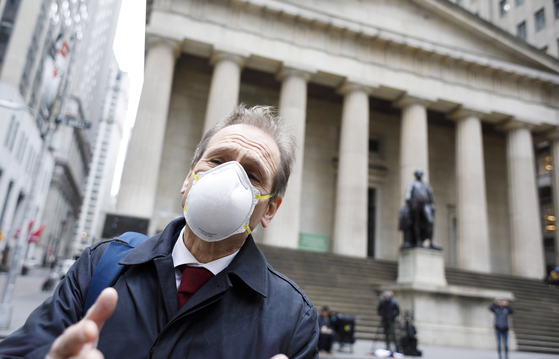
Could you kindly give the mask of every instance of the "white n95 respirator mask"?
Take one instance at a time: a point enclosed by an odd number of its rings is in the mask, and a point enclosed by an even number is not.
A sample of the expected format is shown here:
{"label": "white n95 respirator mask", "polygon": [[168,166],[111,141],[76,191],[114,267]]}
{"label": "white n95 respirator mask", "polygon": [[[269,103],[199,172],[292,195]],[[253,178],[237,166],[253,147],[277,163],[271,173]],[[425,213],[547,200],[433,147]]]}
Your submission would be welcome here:
{"label": "white n95 respirator mask", "polygon": [[231,161],[220,165],[206,172],[193,173],[194,180],[186,199],[184,209],[184,215],[189,228],[201,239],[208,242],[220,241],[233,235],[246,231],[250,234],[249,220],[258,201],[271,198],[272,194],[261,196],[258,190],[253,187],[243,167],[237,161]]}

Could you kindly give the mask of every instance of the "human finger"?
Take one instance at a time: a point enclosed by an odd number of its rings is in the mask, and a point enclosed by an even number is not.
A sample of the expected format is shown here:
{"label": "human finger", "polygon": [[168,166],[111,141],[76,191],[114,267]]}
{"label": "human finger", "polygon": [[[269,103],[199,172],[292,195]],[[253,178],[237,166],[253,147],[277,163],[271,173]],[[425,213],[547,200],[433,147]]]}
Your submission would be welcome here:
{"label": "human finger", "polygon": [[97,299],[90,309],[87,312],[84,318],[92,321],[97,325],[100,330],[107,319],[111,316],[115,309],[118,299],[118,295],[115,289],[111,287],[104,289],[99,295]]}

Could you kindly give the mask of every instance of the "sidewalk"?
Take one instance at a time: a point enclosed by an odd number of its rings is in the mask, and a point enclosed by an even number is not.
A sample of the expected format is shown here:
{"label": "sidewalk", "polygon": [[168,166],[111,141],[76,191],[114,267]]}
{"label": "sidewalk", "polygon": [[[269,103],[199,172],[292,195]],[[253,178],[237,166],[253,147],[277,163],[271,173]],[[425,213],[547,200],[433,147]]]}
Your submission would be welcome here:
{"label": "sidewalk", "polygon": [[[423,354],[421,358],[428,359],[499,359],[496,350],[486,350],[452,347],[446,347],[422,345],[418,345],[418,348]],[[353,359],[371,359],[376,357],[370,352],[376,349],[385,347],[384,343],[378,342],[374,342],[370,340],[357,340],[353,348],[353,353],[349,353],[349,348],[344,347],[342,352],[338,351],[339,347],[336,343],[333,348],[333,354],[320,354],[320,358]],[[558,359],[559,355],[545,354],[522,352],[509,352],[509,359]],[[409,359],[414,357],[405,357]]]}
{"label": "sidewalk", "polygon": [[[41,292],[41,286],[44,280],[49,273],[49,269],[40,267],[31,268],[28,274],[24,276],[18,275],[15,285],[14,292],[11,302],[12,306],[12,317],[9,329],[0,329],[0,339],[5,337],[23,325],[30,313],[46,299],[51,296],[54,289],[46,292]],[[7,278],[7,273],[0,273],[0,296],[4,291]]]}

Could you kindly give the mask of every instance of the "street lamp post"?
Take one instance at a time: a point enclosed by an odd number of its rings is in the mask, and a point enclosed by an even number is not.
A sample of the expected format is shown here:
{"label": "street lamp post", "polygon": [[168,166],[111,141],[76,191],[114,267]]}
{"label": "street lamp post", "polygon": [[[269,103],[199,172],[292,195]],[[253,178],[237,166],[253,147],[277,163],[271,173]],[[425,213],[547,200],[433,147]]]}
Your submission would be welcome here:
{"label": "street lamp post", "polygon": [[36,116],[38,115],[42,120],[45,128],[41,129],[41,136],[42,142],[39,159],[34,167],[31,178],[31,186],[29,194],[24,200],[25,202],[24,209],[19,226],[20,231],[17,240],[6,283],[0,304],[0,329],[9,329],[12,315],[12,306],[11,302],[23,250],[30,229],[28,224],[31,219],[30,214],[38,184],[38,179],[41,167],[42,159],[48,148],[48,141],[50,133],[52,132],[50,123],[39,113],[32,108],[7,101],[0,100],[0,106],[14,110],[24,111]]}

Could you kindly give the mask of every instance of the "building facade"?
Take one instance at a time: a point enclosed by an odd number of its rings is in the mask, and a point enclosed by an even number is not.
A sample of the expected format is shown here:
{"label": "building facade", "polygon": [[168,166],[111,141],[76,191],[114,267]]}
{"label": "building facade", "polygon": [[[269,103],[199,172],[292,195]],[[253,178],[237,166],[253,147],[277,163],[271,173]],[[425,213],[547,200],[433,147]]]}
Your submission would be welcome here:
{"label": "building facade", "polygon": [[[149,234],[159,231],[172,219],[182,215],[180,186],[187,175],[194,149],[204,132],[230,112],[235,103],[275,106],[294,128],[298,143],[297,159],[283,204],[268,228],[254,231],[256,242],[292,248],[314,247],[343,255],[397,260],[402,238],[397,221],[405,188],[417,167],[425,169],[425,179],[432,185],[436,207],[434,240],[444,248],[446,265],[473,271],[510,274],[538,279],[544,277],[545,259],[534,150],[541,141],[550,141],[550,166],[559,165],[555,129],[559,120],[559,61],[446,0],[335,1],[243,0],[160,0],[153,3],[146,31],[147,42],[144,87],[124,169],[117,207],[119,214],[150,219]],[[558,251],[555,238],[547,260],[557,263]],[[549,201],[559,203],[556,190]],[[556,175],[551,182],[555,189],[559,183]]]}
{"label": "building facade", "polygon": [[[70,257],[78,218],[95,139],[100,127],[111,76],[114,78],[114,57],[112,46],[122,0],[102,0],[98,1],[80,0],[0,0],[0,87],[0,126],[4,131],[0,133],[8,145],[1,149],[0,205],[3,209],[0,221],[6,240],[0,242],[0,251],[5,249],[3,263],[8,262],[14,242],[13,233],[20,212],[24,212],[24,200],[34,188],[39,206],[26,215],[35,221],[35,226],[46,224],[39,241],[26,247],[26,259],[48,265],[58,257]],[[89,129],[69,125],[71,121],[91,124]],[[33,171],[30,163],[40,163],[39,170]],[[46,188],[41,186],[46,181]]]}

